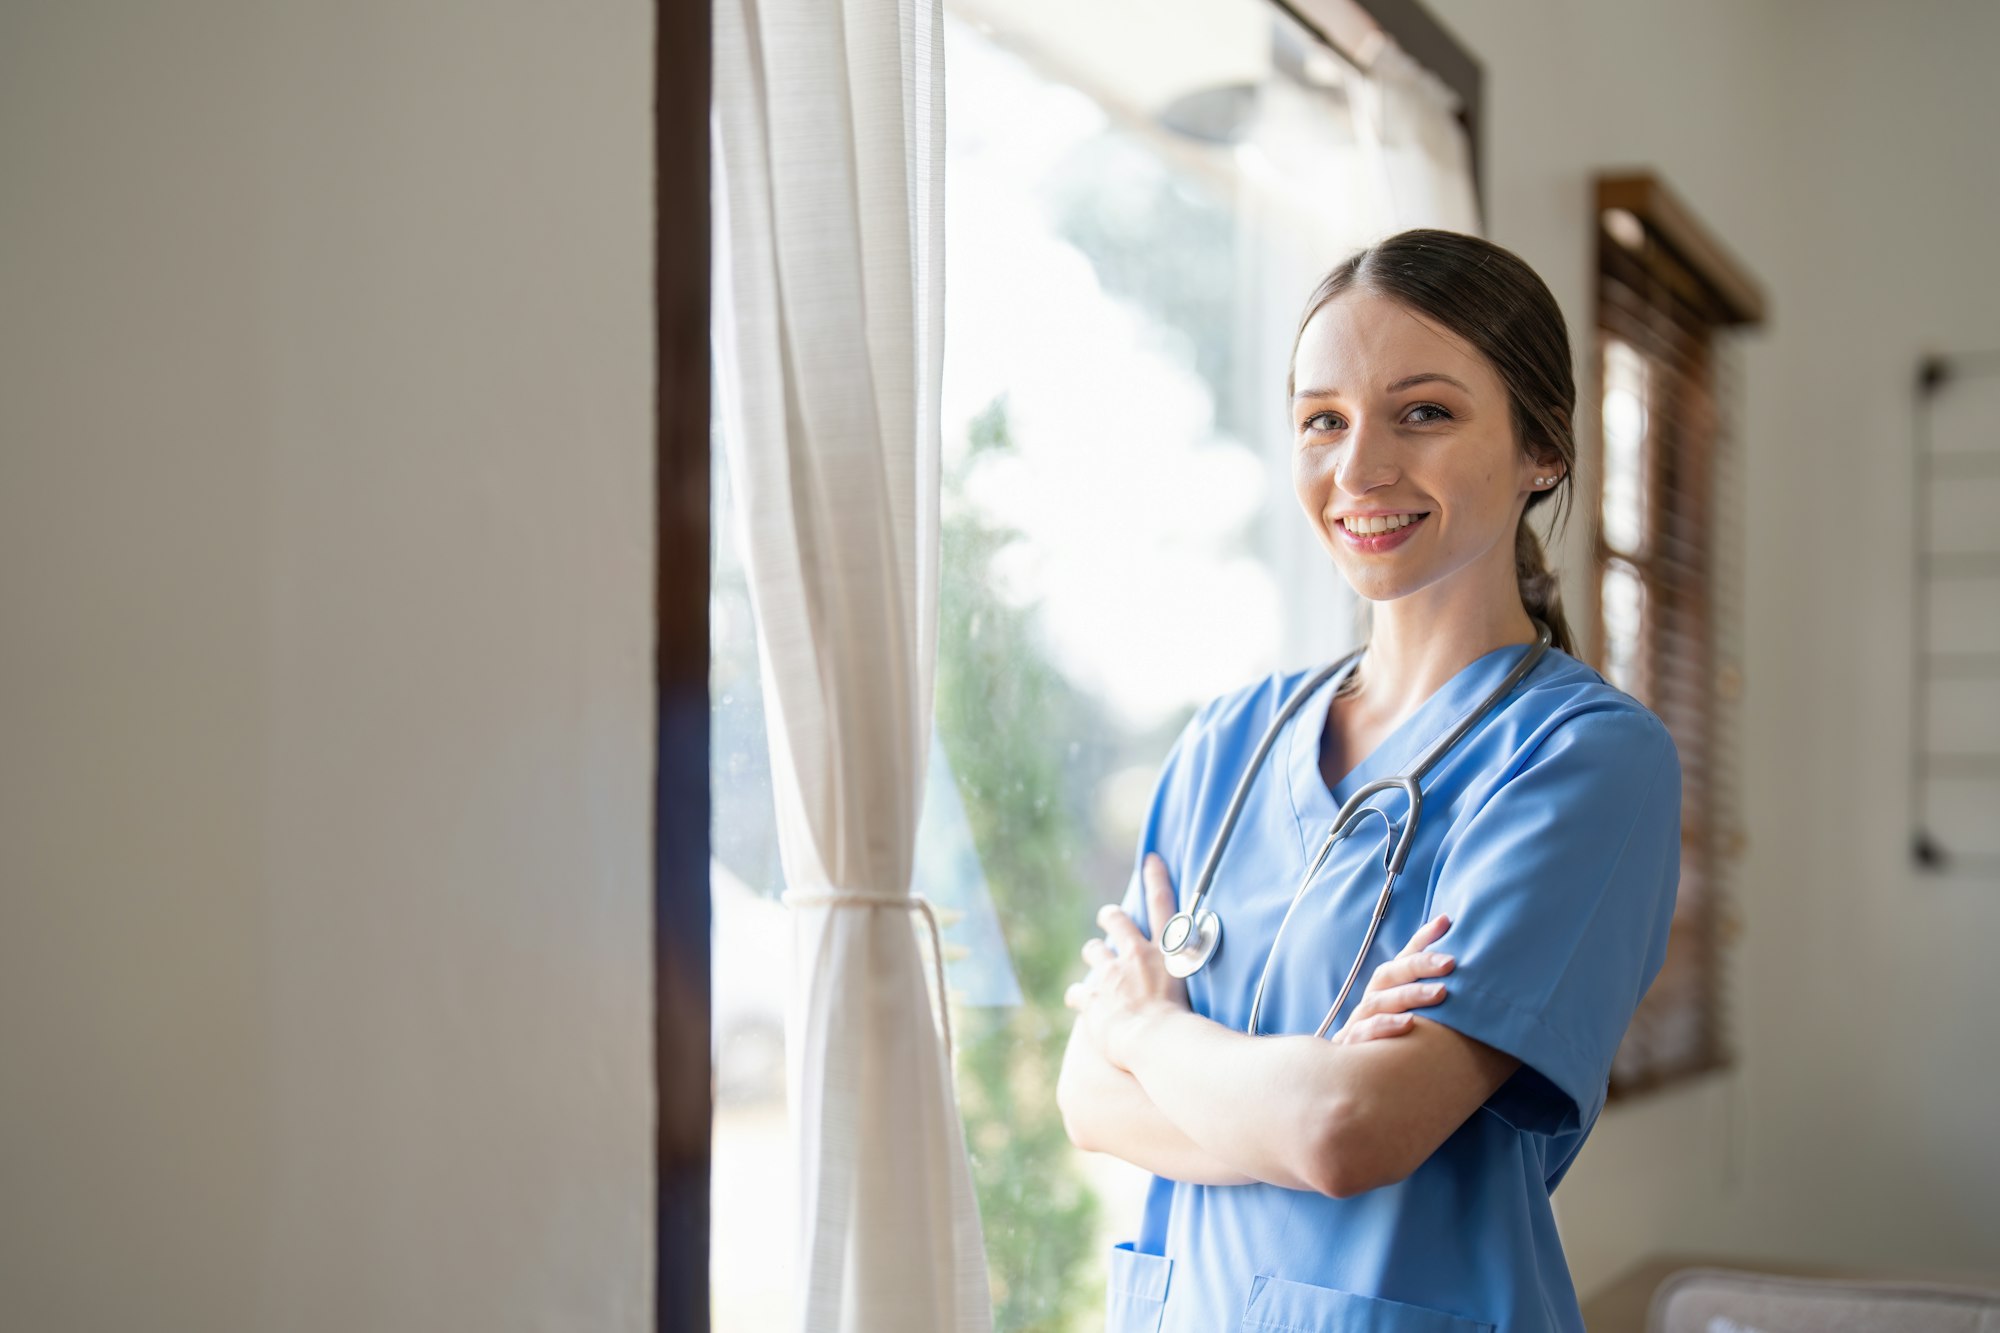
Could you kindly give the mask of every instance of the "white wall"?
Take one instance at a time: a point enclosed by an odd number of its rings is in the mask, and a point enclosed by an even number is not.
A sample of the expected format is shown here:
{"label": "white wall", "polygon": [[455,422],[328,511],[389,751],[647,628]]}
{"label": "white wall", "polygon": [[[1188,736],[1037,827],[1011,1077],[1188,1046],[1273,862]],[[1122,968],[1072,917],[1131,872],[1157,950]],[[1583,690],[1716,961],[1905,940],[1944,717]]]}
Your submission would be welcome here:
{"label": "white wall", "polygon": [[1923,351],[2000,347],[2000,181],[1991,156],[2000,132],[2000,7],[1935,0],[1888,7],[1859,0],[1686,0],[1682,3],[1432,0],[1434,11],[1484,58],[1489,80],[1490,235],[1537,265],[1561,300],[1581,349],[1591,325],[1589,176],[1600,167],[1653,167],[1767,285],[1773,320],[1746,343],[1747,642],[1743,745],[1750,845],[1740,884],[1744,923],[1731,978],[1741,1061],[1736,1071],[1607,1112],[1556,1200],[1579,1287],[1587,1293],[1644,1253],[1663,1249],[1934,1269],[2000,1270],[2000,1152],[1992,1133],[2000,1086],[1991,1016],[2000,1012],[2000,973],[1984,955],[2000,931],[2000,884],[1920,878],[1907,863],[1910,381]]}
{"label": "white wall", "polygon": [[642,1327],[650,1307],[649,866],[651,703],[651,7],[470,3],[84,5],[18,0],[0,7],[0,1328],[45,1330],[413,1330]]}

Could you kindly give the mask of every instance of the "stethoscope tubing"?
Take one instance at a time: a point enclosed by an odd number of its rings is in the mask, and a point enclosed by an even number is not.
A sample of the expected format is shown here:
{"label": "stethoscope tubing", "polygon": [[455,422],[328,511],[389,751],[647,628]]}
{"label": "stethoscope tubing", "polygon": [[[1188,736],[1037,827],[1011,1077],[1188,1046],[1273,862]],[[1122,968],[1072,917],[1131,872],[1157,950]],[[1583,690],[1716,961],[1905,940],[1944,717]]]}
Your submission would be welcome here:
{"label": "stethoscope tubing", "polygon": [[1355,792],[1343,807],[1295,892],[1270,946],[1258,982],[1246,1028],[1248,1035],[1260,1035],[1257,1022],[1266,985],[1287,924],[1335,842],[1342,840],[1363,815],[1372,813],[1383,819],[1386,831],[1390,831],[1387,815],[1377,807],[1356,808],[1360,802],[1376,791],[1397,788],[1405,791],[1412,805],[1401,836],[1394,839],[1392,855],[1385,857],[1386,877],[1362,945],[1358,950],[1336,998],[1314,1035],[1324,1038],[1345,1001],[1366,958],[1385,915],[1392,890],[1407,855],[1420,810],[1422,796],[1413,777],[1381,779]]}
{"label": "stethoscope tubing", "polygon": [[[1363,804],[1374,793],[1391,789],[1404,791],[1409,807],[1402,829],[1385,856],[1386,877],[1364,939],[1335,1000],[1314,1035],[1324,1038],[1347,998],[1384,919],[1392,891],[1413,844],[1422,806],[1421,778],[1526,677],[1549,647],[1553,637],[1547,623],[1532,617],[1538,637],[1524,656],[1489,694],[1431,743],[1407,773],[1369,782],[1344,802],[1327,836],[1309,863],[1273,938],[1256,988],[1245,1032],[1256,1035],[1266,985],[1287,925],[1335,843],[1345,838],[1366,814],[1375,814],[1383,820],[1386,832],[1396,832],[1387,814],[1378,806]],[[1364,650],[1359,648],[1316,673],[1286,701],[1263,737],[1234,789],[1221,827],[1198,876],[1192,898],[1176,917],[1186,917],[1189,924],[1166,951],[1170,955],[1198,938],[1201,912],[1222,854],[1264,758],[1289,719],[1329,678],[1352,669]],[[1203,967],[1219,946],[1220,920],[1210,911],[1212,939],[1195,965],[1175,974],[1185,976]]]}
{"label": "stethoscope tubing", "polygon": [[1358,660],[1364,649],[1357,649],[1319,671],[1286,701],[1264,735],[1232,794],[1222,825],[1197,877],[1193,898],[1183,910],[1190,916],[1198,915],[1220,860],[1262,761],[1289,719],[1326,680]]}

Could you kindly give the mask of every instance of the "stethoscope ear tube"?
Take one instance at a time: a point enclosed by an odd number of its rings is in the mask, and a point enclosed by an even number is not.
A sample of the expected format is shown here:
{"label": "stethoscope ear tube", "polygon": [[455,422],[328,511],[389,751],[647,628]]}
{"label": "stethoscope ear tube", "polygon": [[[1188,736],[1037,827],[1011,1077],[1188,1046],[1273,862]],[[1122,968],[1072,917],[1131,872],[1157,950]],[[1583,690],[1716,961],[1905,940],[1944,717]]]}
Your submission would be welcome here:
{"label": "stethoscope ear tube", "polygon": [[[1220,945],[1220,920],[1212,911],[1201,911],[1220,860],[1262,761],[1289,719],[1326,680],[1358,660],[1363,650],[1358,648],[1317,673],[1288,699],[1265,733],[1235,787],[1219,831],[1196,878],[1192,894],[1183,899],[1184,905],[1160,930],[1161,949],[1170,974],[1186,978],[1206,965]],[[1213,925],[1204,930],[1203,918]]]}
{"label": "stethoscope ear tube", "polygon": [[1403,790],[1410,807],[1401,832],[1393,839],[1393,850],[1385,852],[1386,878],[1363,942],[1338,993],[1315,1035],[1324,1037],[1343,1006],[1384,917],[1394,884],[1406,861],[1420,813],[1422,796],[1415,779],[1406,775],[1373,781],[1349,796],[1318,853],[1309,864],[1274,937],[1259,978],[1245,1032],[1259,1036],[1258,1021],[1265,990],[1285,929],[1333,845],[1347,837],[1368,814],[1382,818],[1387,833],[1393,829],[1387,816],[1378,806],[1364,804],[1371,795],[1386,790]]}
{"label": "stethoscope ear tube", "polygon": [[[1410,808],[1385,860],[1386,875],[1366,935],[1336,998],[1315,1034],[1324,1038],[1342,1008],[1384,918],[1394,884],[1406,864],[1418,828],[1422,804],[1421,777],[1529,673],[1552,643],[1550,626],[1536,618],[1537,640],[1504,679],[1429,747],[1406,774],[1370,782],[1348,798],[1308,867],[1274,936],[1254,993],[1246,1032],[1255,1036],[1268,979],[1287,925],[1333,845],[1350,834],[1366,814],[1382,817],[1387,832],[1394,829],[1385,811],[1364,802],[1377,792],[1394,789],[1403,791]],[[1207,964],[1220,947],[1221,923],[1217,912],[1202,909],[1215,871],[1262,760],[1293,713],[1330,677],[1355,663],[1363,650],[1358,649],[1315,674],[1289,698],[1267,730],[1236,785],[1215,842],[1211,846],[1186,907],[1169,918],[1159,935],[1164,962],[1171,975],[1186,978]]]}

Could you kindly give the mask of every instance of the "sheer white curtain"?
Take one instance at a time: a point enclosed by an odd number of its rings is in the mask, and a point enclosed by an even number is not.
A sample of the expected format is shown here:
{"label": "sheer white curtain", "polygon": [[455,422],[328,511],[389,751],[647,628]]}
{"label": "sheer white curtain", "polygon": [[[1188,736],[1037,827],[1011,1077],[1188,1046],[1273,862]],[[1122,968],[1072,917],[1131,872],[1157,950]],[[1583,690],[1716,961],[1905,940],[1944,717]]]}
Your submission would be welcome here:
{"label": "sheer white curtain", "polygon": [[793,919],[794,970],[787,1024],[789,1099],[800,1194],[797,1327],[810,1332],[981,1333],[992,1326],[982,1237],[951,1076],[942,985],[932,997],[915,925],[930,915],[910,884],[931,722],[937,607],[943,217],[943,38],[940,0],[715,0],[715,340],[719,407],[759,640],[780,849]]}
{"label": "sheer white curtain", "polygon": [[1467,134],[1456,118],[1458,98],[1441,79],[1388,40],[1371,61],[1366,79],[1359,82],[1354,100],[1356,126],[1362,142],[1374,159],[1389,200],[1394,230],[1425,226],[1479,235],[1480,227]]}

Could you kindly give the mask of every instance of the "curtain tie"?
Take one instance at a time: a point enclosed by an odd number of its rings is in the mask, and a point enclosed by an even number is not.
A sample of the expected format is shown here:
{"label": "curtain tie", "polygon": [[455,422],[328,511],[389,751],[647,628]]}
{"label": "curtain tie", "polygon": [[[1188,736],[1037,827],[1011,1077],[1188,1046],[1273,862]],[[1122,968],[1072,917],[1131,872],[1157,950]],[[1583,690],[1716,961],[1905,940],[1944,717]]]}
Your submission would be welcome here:
{"label": "curtain tie", "polygon": [[953,1067],[953,1040],[945,978],[940,928],[932,905],[921,895],[888,896],[858,893],[846,893],[823,889],[813,890],[787,889],[780,896],[780,901],[788,907],[813,906],[847,906],[882,907],[921,911],[928,925],[931,940],[939,1009],[941,1015],[948,1070]]}

